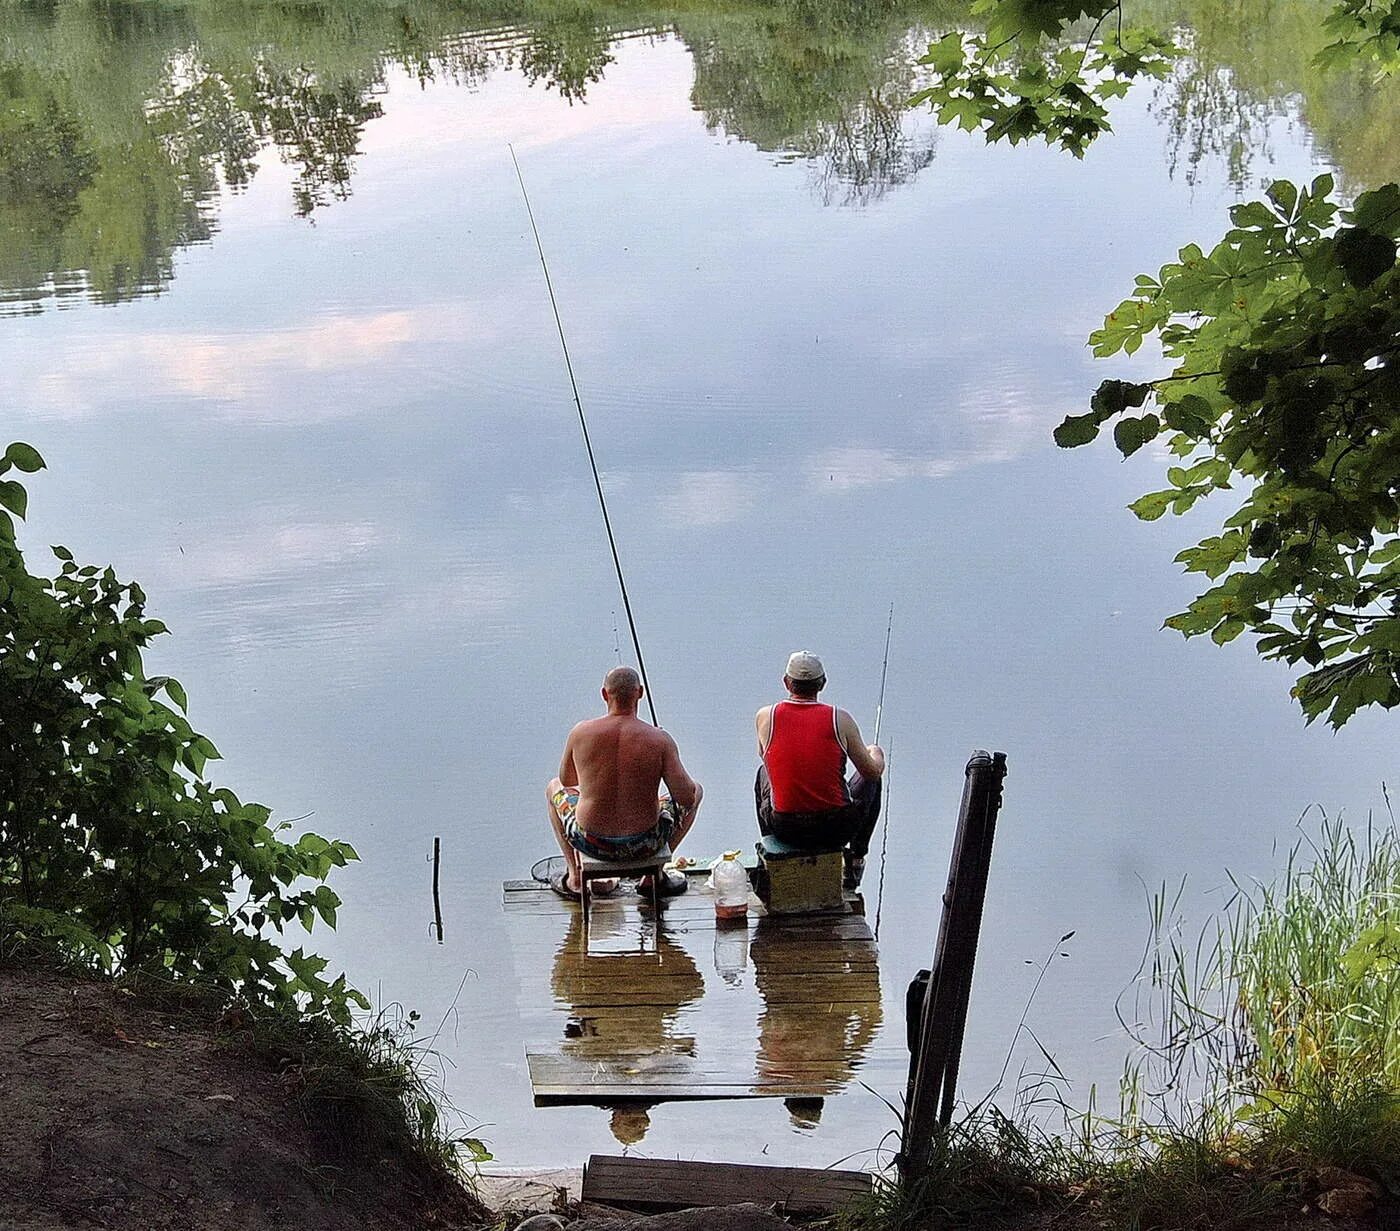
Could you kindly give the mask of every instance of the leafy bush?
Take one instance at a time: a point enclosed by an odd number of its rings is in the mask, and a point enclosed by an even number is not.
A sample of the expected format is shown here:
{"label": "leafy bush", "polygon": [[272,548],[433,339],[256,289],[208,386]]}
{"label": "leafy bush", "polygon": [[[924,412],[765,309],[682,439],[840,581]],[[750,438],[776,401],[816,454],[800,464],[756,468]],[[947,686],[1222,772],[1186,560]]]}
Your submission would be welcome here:
{"label": "leafy bush", "polygon": [[121,582],[110,567],[80,566],[64,547],[52,548],[61,568],[53,579],[30,573],[15,537],[15,521],[26,513],[27,491],[10,473],[36,473],[45,463],[31,446],[13,443],[0,460],[0,950],[28,940],[59,946],[68,956],[110,973],[149,972],[197,980],[278,1009],[300,1008],[348,1024],[352,1005],[369,1006],[341,975],[332,982],[322,977],[328,962],[299,948],[286,953],[276,939],[293,921],[309,931],[317,919],[333,928],[340,899],[324,882],[331,871],[358,857],[351,846],[308,833],[291,842],[266,808],[209,783],[204,768],[220,754],[185,718],[185,691],[175,679],[144,674],[141,651],[167,628],[146,614],[146,596],[137,584]]}
{"label": "leafy bush", "polygon": [[[1170,488],[1145,495],[1130,507],[1145,521],[1185,512],[1206,495],[1238,488],[1245,496],[1221,532],[1180,553],[1176,560],[1215,583],[1166,624],[1190,637],[1208,633],[1220,645],[1251,631],[1261,655],[1308,667],[1293,689],[1310,721],[1323,713],[1339,727],[1362,705],[1400,706],[1400,503],[1395,476],[1400,455],[1400,264],[1400,186],[1392,184],[1361,194],[1347,211],[1332,198],[1333,178],[1325,174],[1301,190],[1285,180],[1272,184],[1267,199],[1233,206],[1232,227],[1209,253],[1191,244],[1156,276],[1140,275],[1134,292],[1090,339],[1097,356],[1131,353],[1153,336],[1175,366],[1170,376],[1140,383],[1103,381],[1086,414],[1067,417],[1054,436],[1066,448],[1088,443],[1112,419],[1117,448],[1127,457],[1165,431],[1177,460],[1166,472]],[[1135,414],[1150,398],[1154,411]]]}

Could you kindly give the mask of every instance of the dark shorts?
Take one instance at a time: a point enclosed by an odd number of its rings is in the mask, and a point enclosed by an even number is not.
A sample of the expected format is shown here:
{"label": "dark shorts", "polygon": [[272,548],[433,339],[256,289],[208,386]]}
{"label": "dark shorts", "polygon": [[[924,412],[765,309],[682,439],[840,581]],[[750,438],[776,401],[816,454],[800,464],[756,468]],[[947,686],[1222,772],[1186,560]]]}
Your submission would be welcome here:
{"label": "dark shorts", "polygon": [[576,850],[590,857],[604,861],[627,862],[652,855],[668,845],[682,818],[682,810],[668,795],[658,798],[658,815],[656,825],[651,829],[638,834],[616,837],[588,833],[578,826],[576,813],[579,797],[578,787],[562,787],[553,795],[553,803],[569,842]]}
{"label": "dark shorts", "polygon": [[777,811],[772,807],[771,786],[766,767],[760,765],[755,782],[755,798],[760,831],[798,849],[818,851],[845,848],[854,856],[865,857],[878,818],[882,799],[881,779],[866,780],[854,771],[847,782],[851,802],[845,806],[819,812],[791,813]]}

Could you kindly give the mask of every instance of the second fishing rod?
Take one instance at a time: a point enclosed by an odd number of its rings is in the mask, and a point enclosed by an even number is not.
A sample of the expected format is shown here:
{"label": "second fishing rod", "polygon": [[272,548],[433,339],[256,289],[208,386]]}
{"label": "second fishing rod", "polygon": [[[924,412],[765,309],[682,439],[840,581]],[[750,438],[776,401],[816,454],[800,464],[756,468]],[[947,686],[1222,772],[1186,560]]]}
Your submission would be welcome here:
{"label": "second fishing rod", "polygon": [[518,160],[512,146],[508,145],[538,252],[554,316],[581,430],[609,545],[625,613],[652,724],[659,727],[652,694],[614,533],[598,468],[588,424],[573,367],[562,321],[540,235]]}

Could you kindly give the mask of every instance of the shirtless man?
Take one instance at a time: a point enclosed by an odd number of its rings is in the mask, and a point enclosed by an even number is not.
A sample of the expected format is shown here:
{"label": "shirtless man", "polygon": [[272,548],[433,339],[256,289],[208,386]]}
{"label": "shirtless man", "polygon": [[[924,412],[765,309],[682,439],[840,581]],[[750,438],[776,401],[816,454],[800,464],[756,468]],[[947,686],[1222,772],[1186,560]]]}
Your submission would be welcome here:
{"label": "shirtless man", "polygon": [[[878,819],[886,755],[877,745],[865,745],[855,720],[846,710],[818,702],[818,695],[827,682],[821,659],[807,650],[791,654],[783,676],[788,698],[758,710],[755,721],[760,764],[754,788],[760,831],[790,845],[809,850],[844,849],[844,886],[851,891],[859,887],[870,839]],[[848,761],[853,771],[847,776]]]}
{"label": "shirtless man", "polygon": [[[601,692],[608,714],[578,723],[568,734],[558,777],[549,782],[548,797],[550,821],[568,868],[551,883],[559,894],[577,897],[581,888],[579,851],[602,860],[638,859],[668,845],[674,851],[693,824],[703,791],[684,769],[673,737],[636,717],[643,687],[635,669],[620,666],[607,672]],[[663,895],[684,892],[685,876],[671,872],[658,889]],[[599,882],[592,891],[612,892],[617,881]],[[651,893],[649,876],[638,887],[640,892]],[[663,780],[670,793],[657,795]]]}

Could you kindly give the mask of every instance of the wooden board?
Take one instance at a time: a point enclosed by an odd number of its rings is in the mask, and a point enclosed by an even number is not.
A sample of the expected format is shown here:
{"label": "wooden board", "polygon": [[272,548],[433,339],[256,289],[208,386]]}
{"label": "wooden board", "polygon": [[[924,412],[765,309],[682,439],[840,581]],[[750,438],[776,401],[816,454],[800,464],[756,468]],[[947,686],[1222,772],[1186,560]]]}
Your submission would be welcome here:
{"label": "wooden board", "polygon": [[[755,908],[746,924],[716,923],[713,898],[702,874],[691,876],[687,892],[665,902],[659,916],[628,887],[592,907],[586,947],[579,906],[530,880],[503,885],[504,909],[522,990],[527,1062],[536,1104],[614,1103],[726,1098],[821,1098],[839,1093],[859,1078],[882,1026],[880,975],[874,938],[864,917],[853,913],[767,918]],[[883,1057],[901,1078],[906,1062],[901,1041]]]}
{"label": "wooden board", "polygon": [[835,1214],[872,1192],[872,1178],[868,1173],[846,1170],[774,1167],[594,1155],[590,1158],[583,1176],[582,1197],[583,1201],[649,1211],[753,1202],[778,1205],[784,1213],[799,1215]]}

